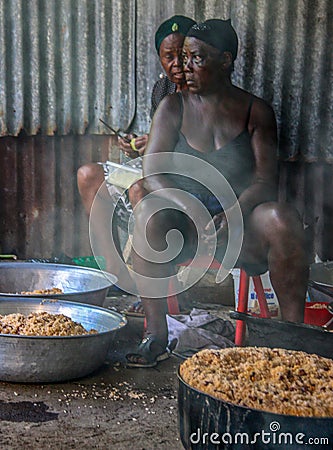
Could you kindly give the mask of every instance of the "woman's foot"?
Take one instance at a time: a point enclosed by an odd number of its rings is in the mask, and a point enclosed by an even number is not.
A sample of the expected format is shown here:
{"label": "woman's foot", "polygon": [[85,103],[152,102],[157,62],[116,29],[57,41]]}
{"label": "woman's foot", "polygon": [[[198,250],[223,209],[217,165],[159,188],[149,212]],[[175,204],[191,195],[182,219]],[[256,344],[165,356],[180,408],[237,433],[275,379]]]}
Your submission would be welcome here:
{"label": "woman's foot", "polygon": [[161,361],[165,360],[169,358],[169,353],[166,347],[167,343],[163,344],[158,340],[156,336],[152,335],[147,335],[140,343],[135,351],[126,355],[127,363],[127,367],[136,368],[150,368],[154,367]]}
{"label": "woman's foot", "polygon": [[140,298],[138,296],[138,299],[131,305],[125,310],[122,312],[126,315],[132,317],[137,317],[144,318],[145,316],[144,309]]}

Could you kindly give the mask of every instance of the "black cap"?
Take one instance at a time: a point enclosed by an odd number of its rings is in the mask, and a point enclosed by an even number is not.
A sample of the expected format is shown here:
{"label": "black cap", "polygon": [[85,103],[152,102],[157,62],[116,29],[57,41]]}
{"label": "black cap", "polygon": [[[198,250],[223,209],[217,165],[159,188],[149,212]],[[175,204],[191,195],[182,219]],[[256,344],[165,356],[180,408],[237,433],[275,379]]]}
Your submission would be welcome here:
{"label": "black cap", "polygon": [[224,20],[218,19],[209,19],[207,21],[193,25],[190,29],[187,34],[188,37],[194,37],[205,42],[210,45],[216,48],[222,52],[229,52],[232,54],[233,62],[237,58],[238,44],[238,38],[236,33],[234,29],[231,24],[231,19]]}
{"label": "black cap", "polygon": [[163,40],[169,35],[177,32],[185,36],[189,30],[196,22],[188,17],[181,15],[175,15],[170,18],[162,23],[158,28],[155,34],[155,47],[159,55],[160,46]]}

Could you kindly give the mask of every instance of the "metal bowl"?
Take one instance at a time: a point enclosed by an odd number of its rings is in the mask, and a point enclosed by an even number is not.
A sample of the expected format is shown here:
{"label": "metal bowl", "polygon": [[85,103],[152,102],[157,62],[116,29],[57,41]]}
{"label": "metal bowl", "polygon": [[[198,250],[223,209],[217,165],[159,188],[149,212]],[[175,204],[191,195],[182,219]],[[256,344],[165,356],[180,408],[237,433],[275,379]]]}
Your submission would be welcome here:
{"label": "metal bowl", "polygon": [[104,363],[116,332],[127,324],[126,319],[119,313],[99,307],[80,303],[53,299],[43,300],[20,297],[16,299],[11,299],[0,297],[0,315],[15,313],[21,313],[25,315],[34,312],[45,311],[52,314],[63,314],[80,323],[88,330],[93,329],[97,330],[96,334],[72,336],[59,336],[49,337],[0,334],[0,380],[12,382],[58,382],[82,377],[91,373],[97,369]]}
{"label": "metal bowl", "polygon": [[102,306],[106,296],[109,287],[113,285],[116,281],[116,277],[109,273],[95,269],[77,266],[60,264],[25,262],[10,262],[8,263],[0,263],[0,296],[7,296],[16,298],[22,296],[21,291],[27,291],[42,290],[53,288],[59,288],[63,290],[63,294],[59,294],[41,295],[35,294],[29,297],[56,298]]}

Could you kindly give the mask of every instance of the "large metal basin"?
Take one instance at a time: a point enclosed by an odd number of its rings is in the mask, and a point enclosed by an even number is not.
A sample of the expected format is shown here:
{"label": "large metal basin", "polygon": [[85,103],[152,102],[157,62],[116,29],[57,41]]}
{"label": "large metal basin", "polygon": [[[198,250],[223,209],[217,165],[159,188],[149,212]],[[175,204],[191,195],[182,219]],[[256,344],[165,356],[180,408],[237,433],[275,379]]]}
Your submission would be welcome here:
{"label": "large metal basin", "polygon": [[0,380],[10,382],[56,382],[83,377],[98,369],[104,362],[115,335],[115,332],[125,326],[127,322],[123,316],[116,312],[95,306],[74,302],[53,299],[49,300],[43,300],[21,297],[14,299],[0,297],[0,314],[20,313],[27,315],[32,312],[44,311],[55,314],[63,314],[80,323],[88,330],[94,328],[99,333],[88,335],[61,337],[23,336],[0,334]]}
{"label": "large metal basin", "polygon": [[60,264],[20,262],[11,262],[7,263],[0,263],[0,296],[7,296],[15,298],[22,296],[21,291],[33,291],[37,289],[42,289],[59,288],[63,290],[63,294],[51,295],[38,295],[34,294],[33,297],[51,298],[63,299],[102,306],[106,296],[109,287],[113,285],[116,281],[116,277],[109,273],[95,269],[77,266]]}

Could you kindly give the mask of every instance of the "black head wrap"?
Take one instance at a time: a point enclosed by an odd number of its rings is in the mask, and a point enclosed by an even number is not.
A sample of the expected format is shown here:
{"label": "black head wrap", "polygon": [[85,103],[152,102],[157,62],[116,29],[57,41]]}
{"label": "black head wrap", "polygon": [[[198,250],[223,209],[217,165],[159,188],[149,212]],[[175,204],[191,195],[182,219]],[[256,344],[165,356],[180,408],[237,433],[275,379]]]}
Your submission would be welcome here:
{"label": "black head wrap", "polygon": [[188,31],[196,22],[188,17],[181,15],[175,15],[170,18],[162,23],[157,30],[155,34],[155,47],[159,55],[160,46],[164,38],[173,33],[177,32],[186,36]]}
{"label": "black head wrap", "polygon": [[237,58],[238,42],[238,38],[236,33],[234,29],[231,24],[231,20],[209,19],[207,21],[193,25],[186,35],[189,37],[194,37],[205,42],[210,45],[216,48],[221,52],[229,52],[232,54],[233,62]]}

